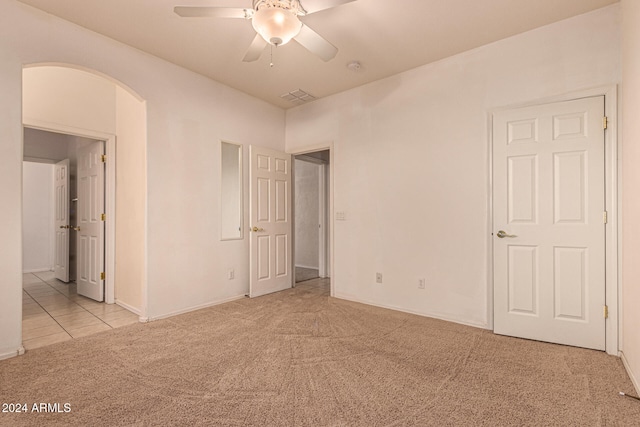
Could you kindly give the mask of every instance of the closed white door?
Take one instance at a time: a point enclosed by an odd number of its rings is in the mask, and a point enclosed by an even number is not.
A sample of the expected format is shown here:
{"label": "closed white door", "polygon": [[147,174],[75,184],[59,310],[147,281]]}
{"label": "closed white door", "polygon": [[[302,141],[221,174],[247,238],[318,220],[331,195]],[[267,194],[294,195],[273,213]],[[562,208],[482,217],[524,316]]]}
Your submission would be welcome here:
{"label": "closed white door", "polygon": [[605,219],[604,97],[593,97],[517,109],[496,113],[493,118],[493,216],[494,280],[494,333],[601,350],[605,350]]}
{"label": "closed white door", "polygon": [[54,268],[55,278],[64,282],[69,282],[69,231],[70,226],[69,221],[69,158],[55,164],[54,171],[54,197],[55,239]]}
{"label": "closed white door", "polygon": [[291,156],[285,153],[259,147],[250,146],[250,296],[255,297],[292,287],[291,246]]}
{"label": "closed white door", "polygon": [[104,225],[102,218],[104,211],[104,186],[105,166],[102,160],[104,152],[104,144],[101,140],[78,149],[78,207],[77,242],[78,261],[77,268],[77,293],[98,301],[104,301]]}

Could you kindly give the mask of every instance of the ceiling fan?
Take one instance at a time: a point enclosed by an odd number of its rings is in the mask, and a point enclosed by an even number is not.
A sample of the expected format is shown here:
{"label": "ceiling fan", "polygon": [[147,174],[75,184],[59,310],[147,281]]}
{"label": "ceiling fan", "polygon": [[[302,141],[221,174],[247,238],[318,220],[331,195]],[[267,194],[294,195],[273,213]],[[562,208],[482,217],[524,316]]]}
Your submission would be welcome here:
{"label": "ceiling fan", "polygon": [[269,44],[277,47],[286,44],[292,39],[325,61],[329,61],[337,55],[338,49],[309,27],[302,23],[298,18],[323,10],[331,8],[355,1],[356,0],[253,0],[253,8],[202,7],[192,6],[176,6],[173,12],[182,17],[204,17],[235,18],[251,20],[253,26],[257,33],[243,59],[246,62],[252,62],[259,59],[265,47]]}

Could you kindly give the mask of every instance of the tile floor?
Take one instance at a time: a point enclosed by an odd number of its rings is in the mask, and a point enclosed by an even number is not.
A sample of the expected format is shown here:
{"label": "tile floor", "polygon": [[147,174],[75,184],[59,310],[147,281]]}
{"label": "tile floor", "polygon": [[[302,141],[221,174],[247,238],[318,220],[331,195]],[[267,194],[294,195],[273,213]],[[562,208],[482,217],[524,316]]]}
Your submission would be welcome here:
{"label": "tile floor", "polygon": [[118,305],[112,304],[99,303],[83,296],[77,294],[75,282],[66,283],[56,280],[53,272],[23,274],[23,320],[22,324],[23,340],[23,346],[28,350],[89,335],[138,322],[138,316]]}

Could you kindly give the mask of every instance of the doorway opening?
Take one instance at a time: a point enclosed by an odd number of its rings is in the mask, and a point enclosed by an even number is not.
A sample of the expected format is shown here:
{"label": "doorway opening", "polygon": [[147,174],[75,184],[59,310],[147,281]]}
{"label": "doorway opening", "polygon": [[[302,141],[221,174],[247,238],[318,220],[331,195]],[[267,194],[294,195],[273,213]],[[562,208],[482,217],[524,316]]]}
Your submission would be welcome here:
{"label": "doorway opening", "polygon": [[304,283],[317,279],[330,279],[329,231],[330,154],[330,150],[322,150],[294,156],[294,200],[293,204],[294,212],[294,256],[295,284]]}
{"label": "doorway opening", "polygon": [[[113,299],[113,286],[105,291],[105,229],[106,209],[104,165],[99,165],[102,169],[102,180],[88,173],[89,155],[95,155],[97,161],[101,162],[105,147],[105,141],[75,135],[52,132],[24,126],[23,184],[23,344],[27,350],[137,322],[139,317],[118,305],[104,305],[103,301]],[[89,217],[98,213],[97,221],[91,221]],[[87,204],[91,200],[95,202],[95,207]]]}

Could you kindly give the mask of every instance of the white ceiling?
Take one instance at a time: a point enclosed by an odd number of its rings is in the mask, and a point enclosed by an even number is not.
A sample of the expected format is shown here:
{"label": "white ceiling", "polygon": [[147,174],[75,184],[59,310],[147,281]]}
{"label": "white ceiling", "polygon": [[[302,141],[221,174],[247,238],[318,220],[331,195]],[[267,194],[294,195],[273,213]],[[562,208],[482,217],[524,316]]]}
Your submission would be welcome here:
{"label": "white ceiling", "polygon": [[[339,48],[339,53],[332,61],[325,63],[295,42],[274,49],[274,68],[269,67],[269,49],[265,50],[260,60],[252,63],[241,61],[255,34],[250,22],[242,19],[202,18],[180,18],[172,12],[175,5],[251,8],[252,0],[19,0],[22,2],[147,52],[281,107],[288,108],[295,105],[280,98],[282,94],[299,89],[321,98],[532,29],[612,4],[619,0],[359,0],[304,17],[302,21]],[[362,64],[361,70],[353,73],[346,65],[355,59]]]}

